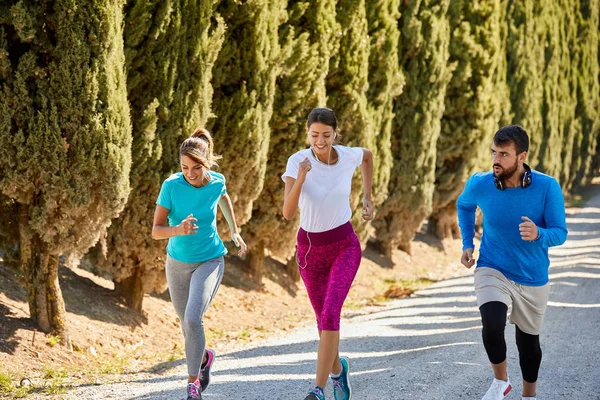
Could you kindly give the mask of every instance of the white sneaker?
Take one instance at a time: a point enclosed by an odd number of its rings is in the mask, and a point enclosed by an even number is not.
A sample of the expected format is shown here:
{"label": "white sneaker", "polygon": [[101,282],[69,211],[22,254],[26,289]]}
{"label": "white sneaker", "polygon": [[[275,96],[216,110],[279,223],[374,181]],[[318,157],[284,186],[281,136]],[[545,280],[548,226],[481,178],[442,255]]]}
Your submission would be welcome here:
{"label": "white sneaker", "polygon": [[536,397],[521,397],[521,400],[536,400]]}
{"label": "white sneaker", "polygon": [[486,393],[481,400],[501,400],[505,398],[509,394],[512,389],[509,378],[505,381],[494,378],[492,383],[490,387]]}

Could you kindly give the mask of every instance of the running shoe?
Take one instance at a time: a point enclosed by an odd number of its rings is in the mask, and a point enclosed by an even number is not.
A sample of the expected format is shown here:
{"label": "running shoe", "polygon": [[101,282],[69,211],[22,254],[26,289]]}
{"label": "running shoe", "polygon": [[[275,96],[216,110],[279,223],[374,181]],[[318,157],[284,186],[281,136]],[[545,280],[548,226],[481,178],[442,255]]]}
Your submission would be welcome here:
{"label": "running shoe", "polygon": [[200,371],[199,382],[199,386],[201,387],[201,391],[204,392],[209,384],[210,382],[210,373],[211,367],[215,359],[216,355],[215,351],[211,349],[207,348],[205,350],[207,362],[201,367]]}
{"label": "running shoe", "polygon": [[505,381],[494,378],[492,383],[490,387],[482,399],[483,400],[501,400],[505,398],[509,394],[512,389],[509,378]]}
{"label": "running shoe", "polygon": [[317,386],[311,390],[305,398],[304,400],[325,400],[325,397],[323,389],[319,386]]}
{"label": "running shoe", "polygon": [[191,382],[193,383],[188,383],[187,388],[187,400],[201,400],[202,398],[200,388],[195,382]]}
{"label": "running shoe", "polygon": [[333,384],[334,400],[350,400],[352,397],[352,392],[349,380],[349,359],[346,357],[340,357],[340,362],[342,366],[342,370],[340,373],[339,377],[331,377]]}

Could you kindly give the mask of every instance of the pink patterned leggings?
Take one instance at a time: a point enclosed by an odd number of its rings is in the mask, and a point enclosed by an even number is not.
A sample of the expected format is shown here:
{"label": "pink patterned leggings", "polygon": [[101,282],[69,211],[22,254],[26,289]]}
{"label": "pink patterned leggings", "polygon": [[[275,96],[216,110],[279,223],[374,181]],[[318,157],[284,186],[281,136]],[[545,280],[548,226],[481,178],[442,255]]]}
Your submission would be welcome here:
{"label": "pink patterned leggings", "polygon": [[310,233],[300,229],[298,233],[297,254],[297,260],[300,267],[300,274],[306,286],[309,298],[316,315],[317,325],[320,330],[339,331],[341,310],[360,265],[362,253],[360,243],[349,222],[328,232]]}

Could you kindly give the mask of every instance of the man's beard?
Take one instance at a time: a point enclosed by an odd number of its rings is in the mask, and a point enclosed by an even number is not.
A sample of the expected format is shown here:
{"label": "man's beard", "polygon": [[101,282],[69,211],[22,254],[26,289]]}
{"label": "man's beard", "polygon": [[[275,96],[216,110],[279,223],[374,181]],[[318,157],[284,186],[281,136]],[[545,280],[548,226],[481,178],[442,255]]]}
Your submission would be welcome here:
{"label": "man's beard", "polygon": [[518,167],[518,163],[519,162],[515,161],[515,164],[507,169],[505,169],[501,166],[497,164],[494,164],[493,167],[498,167],[502,169],[502,170],[497,176],[495,170],[494,172],[494,176],[499,179],[502,180],[510,179],[517,171]]}

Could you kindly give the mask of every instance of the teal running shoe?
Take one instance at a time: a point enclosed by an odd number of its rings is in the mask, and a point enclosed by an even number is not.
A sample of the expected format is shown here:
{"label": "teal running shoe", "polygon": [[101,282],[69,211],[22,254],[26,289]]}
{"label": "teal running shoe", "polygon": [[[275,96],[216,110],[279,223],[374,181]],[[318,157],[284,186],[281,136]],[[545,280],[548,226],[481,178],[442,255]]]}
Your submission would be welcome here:
{"label": "teal running shoe", "polygon": [[317,386],[311,390],[305,398],[304,400],[325,400],[324,389],[319,386]]}
{"label": "teal running shoe", "polygon": [[349,380],[349,359],[346,357],[340,357],[340,362],[342,366],[342,370],[339,377],[335,378],[332,377],[333,385],[334,396],[335,400],[348,400],[352,399],[352,392]]}

